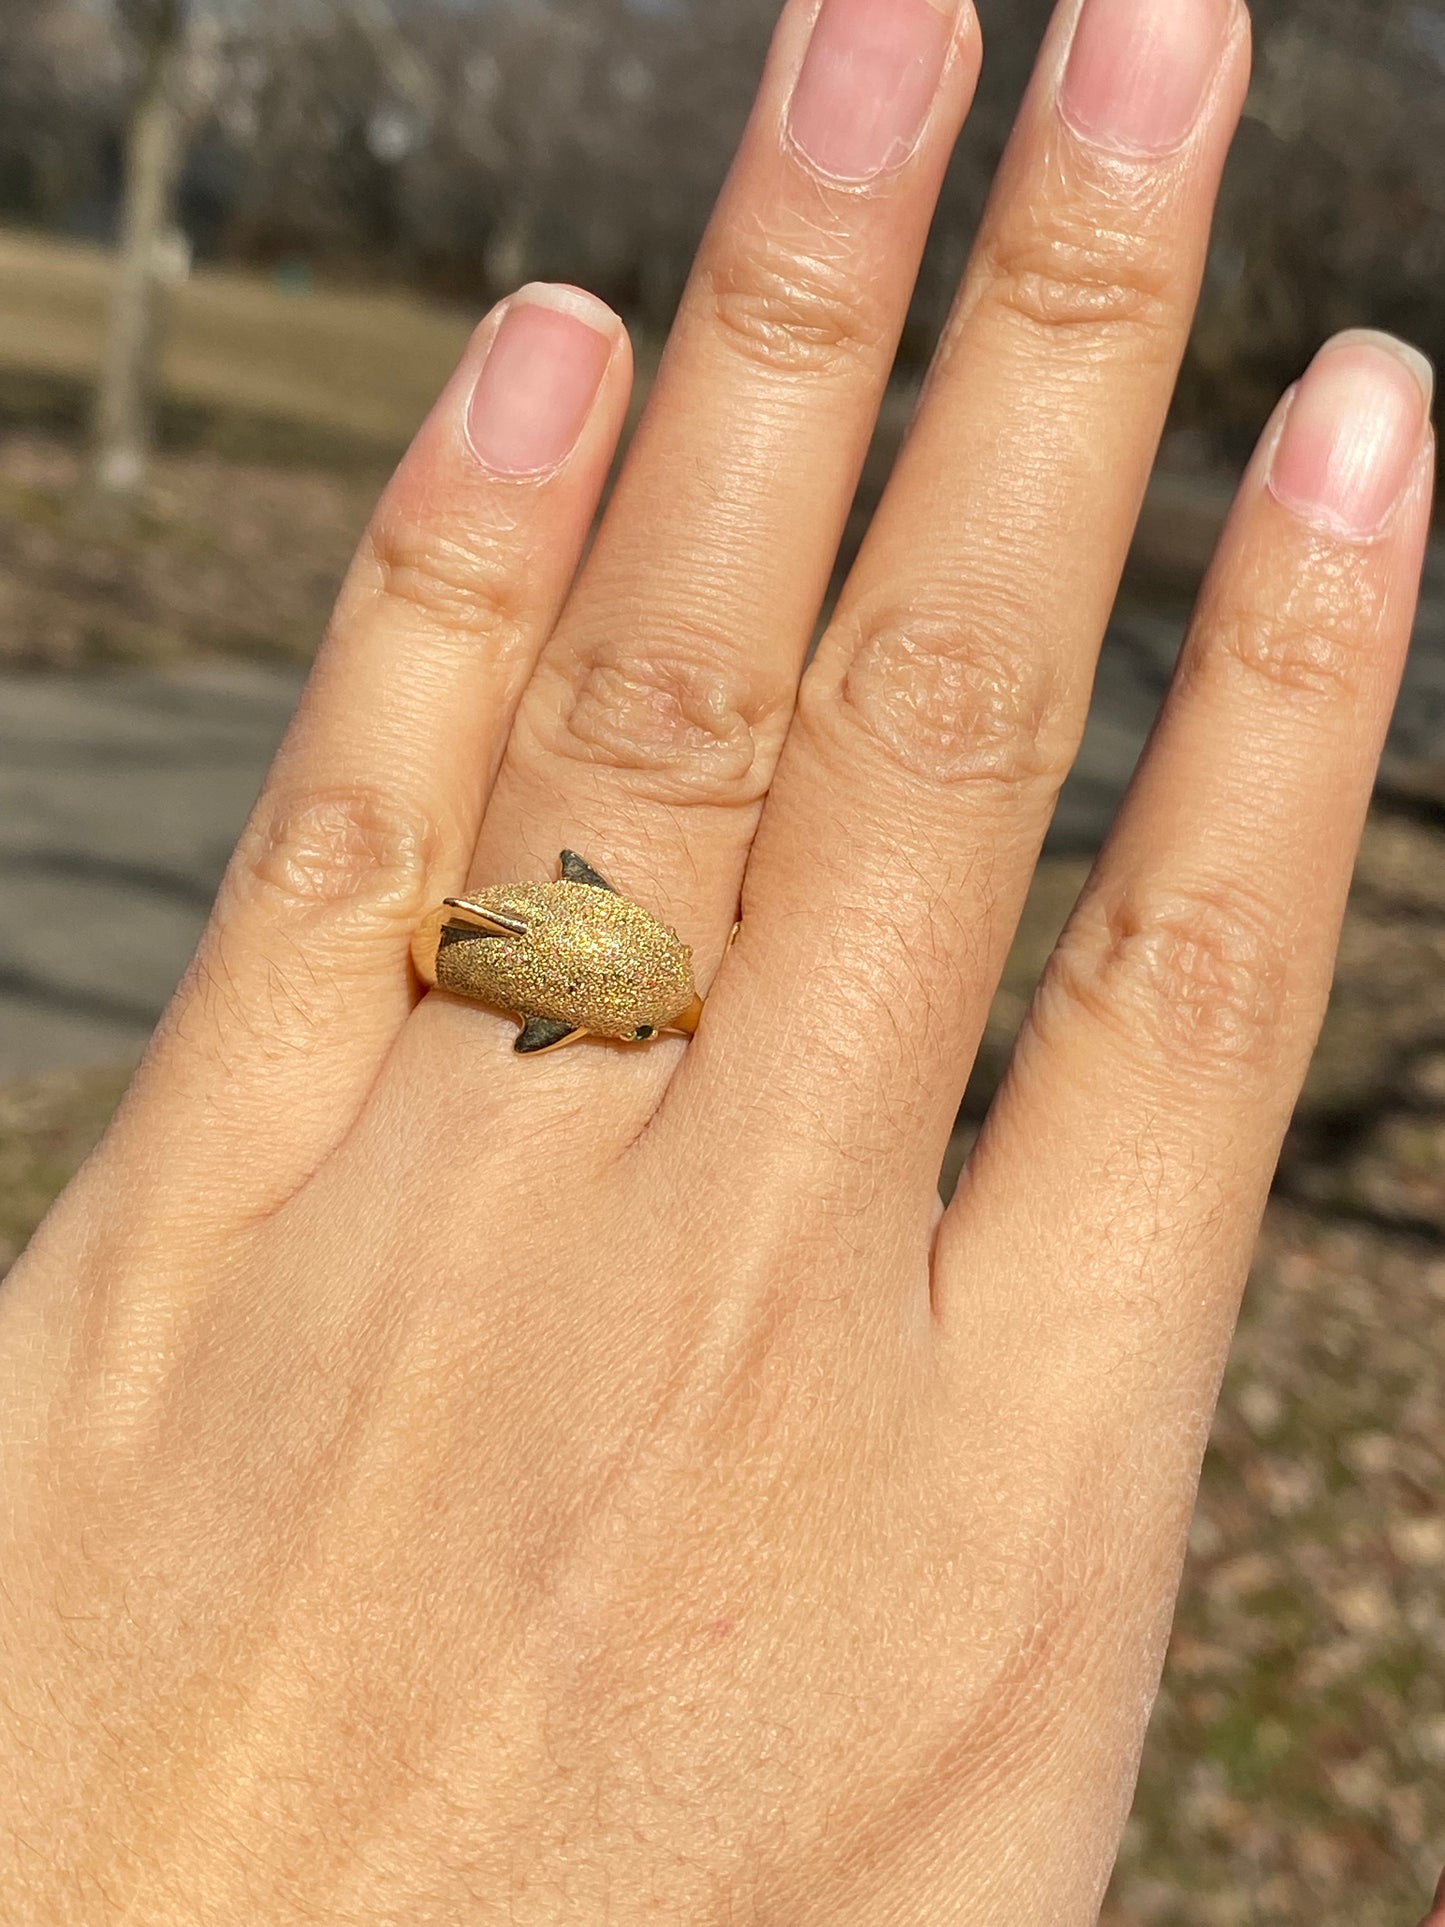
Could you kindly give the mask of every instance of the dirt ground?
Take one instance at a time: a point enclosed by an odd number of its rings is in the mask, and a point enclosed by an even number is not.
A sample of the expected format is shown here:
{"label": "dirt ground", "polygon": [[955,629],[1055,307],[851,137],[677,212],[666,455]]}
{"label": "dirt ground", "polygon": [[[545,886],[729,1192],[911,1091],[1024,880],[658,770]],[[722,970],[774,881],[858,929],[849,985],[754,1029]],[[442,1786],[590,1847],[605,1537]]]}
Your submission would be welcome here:
{"label": "dirt ground", "polygon": [[0,437],[0,667],[82,668],[115,663],[164,663],[208,652],[269,661],[303,661],[314,652],[344,568],[384,475],[381,465],[349,466],[341,471],[231,459],[211,450],[168,451],[160,458],[144,517],[121,530],[107,530],[88,518],[76,495],[83,473],[81,446],[74,437],[29,428]]}

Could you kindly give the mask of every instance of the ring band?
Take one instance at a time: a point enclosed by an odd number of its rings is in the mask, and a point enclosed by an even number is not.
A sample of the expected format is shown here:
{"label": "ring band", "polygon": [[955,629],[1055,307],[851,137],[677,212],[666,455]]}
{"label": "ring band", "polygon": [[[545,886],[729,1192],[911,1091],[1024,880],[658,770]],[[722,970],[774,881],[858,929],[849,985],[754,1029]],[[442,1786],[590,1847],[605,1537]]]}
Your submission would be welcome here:
{"label": "ring band", "polygon": [[588,1036],[635,1043],[649,1042],[664,1031],[695,1032],[704,1004],[696,992],[691,949],[647,910],[623,896],[575,852],[561,852],[561,880],[547,884],[505,883],[464,898],[449,898],[420,924],[412,943],[412,959],[422,983],[514,1016],[522,1026],[514,1048],[523,1055],[541,1054]]}

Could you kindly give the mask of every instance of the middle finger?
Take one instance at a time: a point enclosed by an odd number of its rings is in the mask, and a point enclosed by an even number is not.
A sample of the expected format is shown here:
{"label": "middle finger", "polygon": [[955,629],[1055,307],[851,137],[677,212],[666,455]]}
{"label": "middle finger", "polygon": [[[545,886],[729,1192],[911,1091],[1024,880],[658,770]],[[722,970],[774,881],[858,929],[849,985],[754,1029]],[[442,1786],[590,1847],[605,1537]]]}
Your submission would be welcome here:
{"label": "middle finger", "polygon": [[856,1151],[882,1127],[925,1216],[950,1127],[1045,831],[1084,723],[1097,656],[1185,345],[1204,262],[1214,197],[1247,82],[1248,16],[1237,0],[1065,0],[1047,43],[916,423],[840,607],[807,678],[748,873],[741,938],[719,980],[712,1015],[675,1094],[709,1088],[708,1058],[742,1033],[784,1118],[818,1118],[824,1155],[841,1141]]}

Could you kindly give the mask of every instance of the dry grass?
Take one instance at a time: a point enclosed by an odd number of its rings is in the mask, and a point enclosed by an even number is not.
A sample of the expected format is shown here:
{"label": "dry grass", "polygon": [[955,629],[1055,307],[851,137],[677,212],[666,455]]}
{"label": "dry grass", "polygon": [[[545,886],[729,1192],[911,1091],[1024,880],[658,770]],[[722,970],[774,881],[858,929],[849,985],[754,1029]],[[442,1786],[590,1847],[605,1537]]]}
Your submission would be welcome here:
{"label": "dry grass", "polygon": [[[164,365],[167,390],[175,405],[220,416],[244,415],[390,451],[404,445],[458,359],[474,318],[403,293],[316,291],[296,296],[264,277],[228,270],[200,270],[175,295]],[[10,376],[57,384],[90,384],[98,367],[113,257],[104,248],[0,229],[0,364]]]}

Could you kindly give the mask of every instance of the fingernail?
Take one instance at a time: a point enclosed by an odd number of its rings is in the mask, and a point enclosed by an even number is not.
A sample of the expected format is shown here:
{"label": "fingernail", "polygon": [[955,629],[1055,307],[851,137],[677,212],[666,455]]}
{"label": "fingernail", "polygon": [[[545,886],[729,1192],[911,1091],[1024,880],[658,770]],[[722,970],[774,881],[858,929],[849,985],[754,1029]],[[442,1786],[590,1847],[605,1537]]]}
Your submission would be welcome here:
{"label": "fingernail", "polygon": [[1430,363],[1414,349],[1385,335],[1352,333],[1329,343],[1308,370],[1290,402],[1271,467],[1270,488],[1279,502],[1303,518],[1336,534],[1359,538],[1381,530],[1413,475],[1428,422],[1435,381]]}
{"label": "fingernail", "polygon": [[1060,99],[1062,114],[1077,133],[1093,144],[1121,153],[1145,157],[1166,155],[1182,145],[1198,122],[1228,40],[1233,11],[1232,0],[1085,0],[1066,68]]}
{"label": "fingernail", "polygon": [[823,0],[789,109],[789,130],[795,146],[823,173],[848,182],[863,183],[903,164],[918,144],[945,69],[958,18],[957,4],[939,0]]}
{"label": "fingernail", "polygon": [[517,476],[543,474],[561,464],[574,449],[593,407],[616,342],[619,324],[605,304],[575,288],[535,283],[517,292],[506,310],[476,382],[467,411],[467,431],[472,448],[483,465],[500,474]]}

